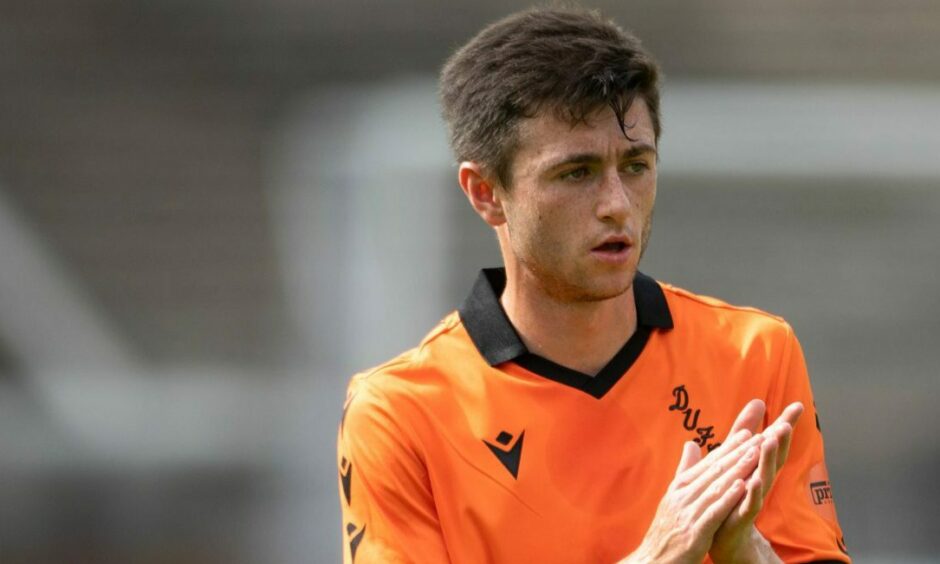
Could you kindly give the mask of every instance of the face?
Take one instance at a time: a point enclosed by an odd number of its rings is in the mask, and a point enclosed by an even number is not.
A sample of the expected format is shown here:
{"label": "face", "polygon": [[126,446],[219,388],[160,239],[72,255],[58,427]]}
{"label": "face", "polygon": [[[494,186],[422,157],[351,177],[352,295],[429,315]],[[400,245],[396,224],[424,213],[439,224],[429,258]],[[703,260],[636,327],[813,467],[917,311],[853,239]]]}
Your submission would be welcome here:
{"label": "face", "polygon": [[608,107],[597,111],[585,122],[572,126],[546,112],[520,124],[519,145],[512,164],[512,186],[501,194],[506,223],[497,229],[505,261],[512,261],[524,283],[532,280],[553,298],[565,301],[599,301],[619,296],[630,288],[642,253],[648,240],[656,192],[656,141],[653,126],[645,102],[637,98],[625,117],[629,139],[624,136],[612,111]]}

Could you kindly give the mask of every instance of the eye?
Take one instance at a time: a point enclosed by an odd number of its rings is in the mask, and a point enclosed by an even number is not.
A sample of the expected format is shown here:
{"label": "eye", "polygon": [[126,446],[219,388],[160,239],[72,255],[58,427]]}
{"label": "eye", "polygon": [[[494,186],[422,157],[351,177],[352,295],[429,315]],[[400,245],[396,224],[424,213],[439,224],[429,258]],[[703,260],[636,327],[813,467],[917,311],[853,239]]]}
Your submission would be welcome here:
{"label": "eye", "polygon": [[562,180],[577,181],[583,180],[589,177],[591,173],[590,169],[586,166],[580,166],[580,167],[567,171],[563,173],[559,176]]}
{"label": "eye", "polygon": [[626,171],[633,174],[637,175],[641,174],[650,168],[648,164],[644,161],[635,161],[627,163],[626,167]]}

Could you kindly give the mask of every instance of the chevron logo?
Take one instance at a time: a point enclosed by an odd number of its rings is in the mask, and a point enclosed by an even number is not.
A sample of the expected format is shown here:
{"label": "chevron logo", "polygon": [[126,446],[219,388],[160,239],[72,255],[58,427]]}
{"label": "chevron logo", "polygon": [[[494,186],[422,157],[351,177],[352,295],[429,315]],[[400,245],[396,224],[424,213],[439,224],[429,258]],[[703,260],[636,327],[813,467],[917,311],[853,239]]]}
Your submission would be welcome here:
{"label": "chevron logo", "polygon": [[518,438],[513,442],[514,435],[502,430],[495,440],[496,445],[486,440],[482,440],[490,450],[513,477],[514,479],[518,478],[522,450],[525,431],[519,434]]}

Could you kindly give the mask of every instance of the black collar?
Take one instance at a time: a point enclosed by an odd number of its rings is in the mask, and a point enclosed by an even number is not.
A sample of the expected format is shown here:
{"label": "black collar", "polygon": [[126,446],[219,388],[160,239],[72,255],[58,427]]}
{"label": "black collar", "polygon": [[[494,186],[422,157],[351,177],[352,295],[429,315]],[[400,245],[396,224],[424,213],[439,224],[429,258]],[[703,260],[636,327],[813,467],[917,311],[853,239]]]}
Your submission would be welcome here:
{"label": "black collar", "polygon": [[655,280],[638,272],[634,280],[633,289],[637,315],[637,329],[623,347],[596,376],[591,376],[563,366],[528,351],[509,320],[499,301],[506,284],[505,270],[500,268],[482,270],[470,293],[459,310],[460,317],[470,337],[485,360],[493,367],[510,360],[539,375],[579,389],[597,398],[602,397],[627,371],[639,356],[650,336],[652,329],[672,329],[673,322],[663,291]]}

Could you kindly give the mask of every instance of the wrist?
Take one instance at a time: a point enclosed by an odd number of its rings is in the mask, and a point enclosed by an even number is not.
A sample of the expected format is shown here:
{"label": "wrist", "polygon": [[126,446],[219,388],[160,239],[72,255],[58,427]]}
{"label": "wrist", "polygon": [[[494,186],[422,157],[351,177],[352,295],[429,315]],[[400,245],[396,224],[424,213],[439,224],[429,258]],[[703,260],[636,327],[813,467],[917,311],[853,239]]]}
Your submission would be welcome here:
{"label": "wrist", "polygon": [[715,564],[733,563],[738,564],[776,564],[781,562],[767,540],[763,536],[752,524],[747,531],[743,533],[740,542],[736,543],[734,549],[730,551],[711,551],[710,556]]}
{"label": "wrist", "polygon": [[688,554],[683,551],[674,550],[670,551],[657,550],[644,544],[639,547],[633,552],[615,564],[694,564],[702,561],[705,555],[704,553],[699,553],[695,555]]}
{"label": "wrist", "polygon": [[651,564],[656,561],[652,558],[651,558],[643,545],[642,545],[633,552],[621,560],[620,560],[615,564]]}

